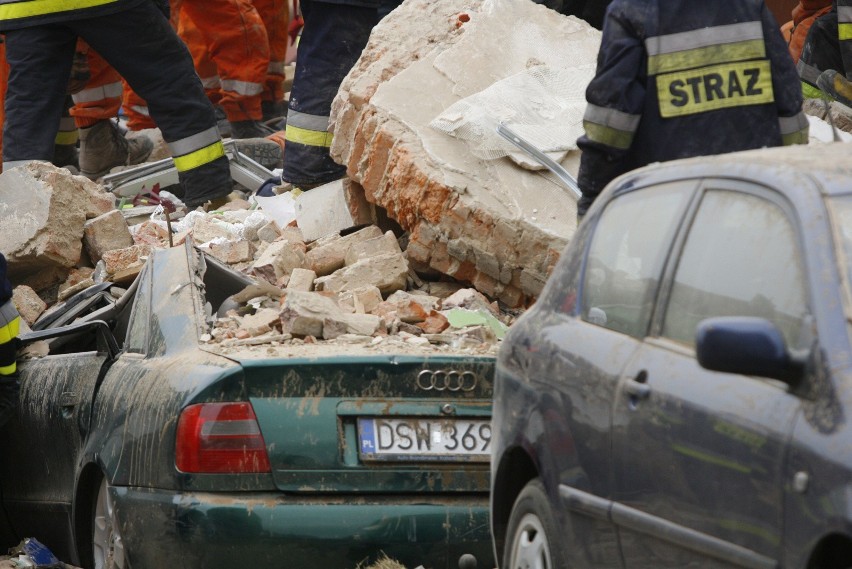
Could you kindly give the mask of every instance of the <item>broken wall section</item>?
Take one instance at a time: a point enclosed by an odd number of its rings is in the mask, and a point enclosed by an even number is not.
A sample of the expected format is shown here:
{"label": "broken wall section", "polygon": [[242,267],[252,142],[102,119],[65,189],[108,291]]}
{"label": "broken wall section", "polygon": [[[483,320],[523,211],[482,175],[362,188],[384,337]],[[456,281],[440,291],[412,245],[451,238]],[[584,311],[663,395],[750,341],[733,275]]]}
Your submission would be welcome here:
{"label": "broken wall section", "polygon": [[[362,186],[369,201],[386,209],[390,217],[411,233],[407,254],[415,269],[436,271],[473,284],[478,290],[511,306],[523,306],[539,294],[546,278],[576,228],[576,200],[550,176],[517,168],[506,158],[488,161],[474,157],[468,144],[429,127],[430,122],[455,103],[533,66],[570,67],[587,76],[594,66],[601,33],[579,19],[564,16],[527,0],[450,1],[408,0],[376,26],[365,52],[343,83],[331,110],[335,135],[331,151],[336,161],[346,165],[349,177]],[[579,157],[575,150],[564,159],[563,166],[576,173]]]}

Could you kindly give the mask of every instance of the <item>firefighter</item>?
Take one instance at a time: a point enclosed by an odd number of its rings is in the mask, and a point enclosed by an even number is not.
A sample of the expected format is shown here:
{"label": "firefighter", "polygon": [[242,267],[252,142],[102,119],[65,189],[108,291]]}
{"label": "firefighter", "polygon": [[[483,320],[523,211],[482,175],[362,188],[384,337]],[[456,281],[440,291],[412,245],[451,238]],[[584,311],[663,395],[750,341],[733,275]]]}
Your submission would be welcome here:
{"label": "firefighter", "polygon": [[618,175],[652,162],[794,143],[807,143],[808,121],[801,111],[802,95],[796,71],[775,19],[763,2],[741,2],[674,0],[613,0],[606,15],[596,74],[586,90],[587,108],[584,118],[585,133],[578,141],[582,154],[578,182],[583,195],[578,203],[578,216],[582,216],[603,187]]}
{"label": "firefighter", "polygon": [[[227,121],[221,130],[235,139],[264,137],[275,131],[261,122],[286,115],[284,99],[285,64],[289,10],[286,0],[172,0],[172,23],[191,53],[196,71],[201,79],[209,99],[222,110]],[[154,127],[143,98],[129,90],[124,95],[124,106],[129,128],[135,130]]]}
{"label": "firefighter", "polygon": [[47,0],[29,0],[22,2],[0,2],[0,32],[5,32],[6,56],[10,69],[5,108],[3,170],[35,160],[49,160],[53,157],[56,129],[60,118],[78,36],[94,49],[147,100],[173,156],[183,191],[183,200],[190,208],[227,197],[232,187],[227,156],[217,129],[214,111],[193,68],[190,55],[171,27],[159,4],[148,0],[80,0],[70,3]]}
{"label": "firefighter", "polygon": [[816,19],[808,32],[797,67],[802,83],[802,89],[807,98],[832,98],[848,106],[852,106],[852,37],[852,0],[834,0],[831,10],[826,14]]}
{"label": "firefighter", "polygon": [[6,260],[2,253],[0,253],[0,427],[7,422],[14,412],[17,403],[18,385],[18,380],[16,364],[16,356],[18,341],[20,318],[11,300],[12,296],[12,287],[6,276],[7,269]]}
{"label": "firefighter", "polygon": [[344,78],[358,59],[378,18],[378,0],[300,0],[301,12],[304,24],[298,46],[295,75],[290,97],[286,128],[286,147],[282,180],[302,189],[308,189],[344,177],[345,168],[335,163],[329,154],[332,138],[329,125],[331,104]]}

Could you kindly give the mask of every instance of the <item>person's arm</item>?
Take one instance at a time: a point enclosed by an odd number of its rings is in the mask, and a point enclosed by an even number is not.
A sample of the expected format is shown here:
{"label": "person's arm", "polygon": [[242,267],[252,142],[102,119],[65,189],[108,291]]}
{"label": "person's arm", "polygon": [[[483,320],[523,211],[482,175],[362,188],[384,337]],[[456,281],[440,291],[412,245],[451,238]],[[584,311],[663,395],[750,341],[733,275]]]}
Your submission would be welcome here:
{"label": "person's arm", "polygon": [[18,384],[17,377],[16,357],[20,318],[11,300],[12,288],[6,273],[7,267],[5,258],[0,252],[0,428],[11,417],[17,405]]}
{"label": "person's arm", "polygon": [[605,185],[628,169],[624,158],[631,148],[634,136],[640,122],[645,102],[645,79],[647,60],[643,39],[639,37],[624,8],[626,2],[617,0],[610,5],[604,22],[602,42],[598,57],[596,74],[586,90],[587,107],[584,119],[585,134],[578,139],[578,145],[582,151],[581,163],[578,176],[578,183],[583,194],[578,203],[578,214],[582,216]]}

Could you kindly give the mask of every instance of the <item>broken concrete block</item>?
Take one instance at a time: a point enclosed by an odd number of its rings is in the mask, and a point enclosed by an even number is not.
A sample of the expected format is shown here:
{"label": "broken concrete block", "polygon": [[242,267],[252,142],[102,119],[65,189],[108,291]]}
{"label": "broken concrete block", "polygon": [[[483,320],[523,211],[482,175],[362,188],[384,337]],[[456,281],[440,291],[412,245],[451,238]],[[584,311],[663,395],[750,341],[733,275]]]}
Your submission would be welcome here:
{"label": "broken concrete block", "polygon": [[439,334],[445,330],[450,326],[448,319],[441,313],[433,310],[429,314],[422,322],[416,323],[416,326],[420,328],[425,334]]}
{"label": "broken concrete block", "polygon": [[30,325],[36,322],[39,316],[47,309],[47,305],[32,288],[21,284],[13,289],[12,302],[17,309],[21,317]]}
{"label": "broken concrete block", "polygon": [[218,221],[207,216],[196,219],[192,227],[192,234],[194,241],[198,244],[206,243],[215,239],[235,239],[236,237],[230,230],[225,222]]}
{"label": "broken concrete block", "polygon": [[407,261],[402,254],[382,254],[374,257],[363,259],[352,265],[342,268],[330,275],[318,278],[315,283],[320,290],[338,292],[357,289],[369,285],[374,285],[385,295],[405,288],[407,283],[408,269]]}
{"label": "broken concrete block", "polygon": [[341,179],[301,193],[295,200],[296,214],[296,221],[306,240],[312,241],[324,236],[360,225],[374,223],[375,219],[372,213],[372,207],[363,197],[363,193],[354,193],[345,179]]}
{"label": "broken concrete block", "polygon": [[316,273],[310,269],[294,268],[290,274],[289,280],[286,289],[289,291],[293,290],[307,292],[311,291],[313,287],[313,283],[316,278]]}
{"label": "broken concrete block", "polygon": [[271,243],[281,236],[281,230],[275,221],[271,221],[257,229],[257,238],[262,241]]}
{"label": "broken concrete block", "polygon": [[105,270],[108,275],[113,275],[127,271],[129,269],[143,266],[152,249],[150,245],[144,244],[136,244],[126,248],[105,252],[102,258]]}
{"label": "broken concrete block", "polygon": [[[159,223],[149,220],[134,227],[132,233],[135,244],[144,244],[159,248],[163,248],[168,247],[169,241],[168,229]],[[178,244],[176,236],[174,244]]]}
{"label": "broken concrete block", "polygon": [[362,259],[385,253],[392,253],[403,254],[398,242],[392,231],[388,231],[382,236],[354,243],[350,247],[346,254],[344,261],[345,265],[351,265]]}
{"label": "broken concrete block", "polygon": [[354,313],[371,313],[383,302],[381,292],[375,285],[368,285],[368,286],[357,288],[353,290],[344,291],[340,292],[338,303],[344,307],[351,308]]}
{"label": "broken concrete block", "polygon": [[340,313],[331,318],[326,318],[323,322],[323,338],[327,340],[334,339],[340,336],[348,334],[352,334],[364,336],[371,336],[377,332],[382,322],[379,317],[371,314],[352,314]]}
{"label": "broken concrete block", "polygon": [[250,272],[274,284],[283,276],[289,275],[294,268],[305,268],[306,261],[305,256],[304,244],[299,242],[293,243],[286,240],[281,240],[271,243],[251,266]]}
{"label": "broken concrete block", "polygon": [[[367,47],[344,81],[332,106],[331,119],[335,134],[330,153],[336,161],[347,166],[347,176],[363,187],[367,200],[381,207],[412,236],[406,251],[417,267],[429,267],[457,280],[489,287],[487,294],[516,306],[534,298],[541,289],[535,280],[519,280],[522,267],[538,274],[548,275],[552,250],[560,253],[575,231],[576,200],[568,191],[532,172],[511,166],[495,167],[495,161],[477,157],[472,150],[480,142],[461,140],[435,130],[429,124],[451,106],[500,82],[536,67],[586,77],[595,65],[601,35],[585,22],[525,0],[409,0],[374,27]],[[571,151],[561,164],[575,174],[579,163],[579,151]],[[470,19],[460,24],[458,13],[468,14]],[[431,93],[427,101],[417,95]]]}
{"label": "broken concrete block", "polygon": [[399,290],[388,296],[387,302],[400,306],[412,302],[416,303],[421,306],[426,313],[431,311],[440,307],[440,299],[437,297],[424,294],[417,294],[410,292]]}
{"label": "broken concrete block", "polygon": [[494,314],[499,312],[498,308],[486,297],[477,290],[469,288],[465,288],[457,291],[444,299],[441,305],[442,309],[446,310],[454,308],[463,308],[474,311],[481,310],[486,310]]}
{"label": "broken concrete block", "polygon": [[345,236],[331,239],[325,244],[314,247],[308,252],[306,258],[307,266],[313,270],[320,276],[328,275],[344,266],[347,252],[353,244],[382,236],[382,230],[376,226],[369,226],[365,228]]}
{"label": "broken concrete block", "polygon": [[95,183],[81,176],[74,176],[67,170],[40,161],[25,166],[14,168],[0,174],[0,249],[7,258],[9,273],[16,281],[51,266],[72,267],[81,260],[83,229],[85,221],[114,209],[114,198]]}
{"label": "broken concrete block", "polygon": [[122,249],[133,245],[134,241],[123,215],[117,210],[112,210],[86,222],[84,226],[84,242],[91,261],[95,263],[100,260],[105,252],[118,249]]}
{"label": "broken concrete block", "polygon": [[350,314],[342,310],[334,300],[318,293],[293,291],[287,293],[283,303],[280,315],[284,333],[289,333],[295,336],[309,336],[328,339],[345,334],[371,335],[376,332],[381,324],[381,319],[375,316],[366,314]]}
{"label": "broken concrete block", "polygon": [[247,332],[247,337],[254,337],[269,332],[280,323],[280,311],[270,308],[262,308],[253,314],[241,317],[239,317],[239,328]]}
{"label": "broken concrete block", "polygon": [[211,255],[223,262],[231,265],[246,262],[250,262],[254,260],[254,247],[251,242],[244,240],[230,241],[223,243],[215,243],[209,246],[209,250]]}
{"label": "broken concrete block", "polygon": [[88,278],[70,286],[59,289],[58,300],[61,301],[65,300],[77,293],[86,289],[95,284],[93,278]]}

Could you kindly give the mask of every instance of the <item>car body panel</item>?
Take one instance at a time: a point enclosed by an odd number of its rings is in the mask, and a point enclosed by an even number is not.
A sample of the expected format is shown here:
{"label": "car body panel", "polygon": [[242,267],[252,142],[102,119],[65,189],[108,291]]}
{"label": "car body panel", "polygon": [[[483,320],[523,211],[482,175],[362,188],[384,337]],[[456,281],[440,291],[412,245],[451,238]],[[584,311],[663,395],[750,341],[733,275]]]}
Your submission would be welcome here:
{"label": "car body panel", "polygon": [[[541,478],[570,549],[584,549],[566,512],[585,512],[617,528],[616,550],[626,567],[839,567],[852,565],[852,516],[850,484],[852,391],[849,306],[852,295],[846,292],[825,200],[829,197],[852,194],[847,145],[831,144],[817,148],[769,149],[655,164],[624,175],[608,186],[587,214],[535,306],[515,323],[499,353],[496,373],[494,423],[501,426],[495,434],[492,461],[492,526],[498,558],[506,546],[506,521],[513,502],[526,480]],[[711,372],[698,366],[692,348],[659,337],[672,280],[685,237],[704,192],[716,189],[750,193],[778,204],[796,228],[807,289],[809,345],[791,347],[805,359],[803,379],[789,384],[769,379]],[[701,184],[693,206],[684,212],[683,230],[675,237],[648,335],[625,363],[612,404],[612,448],[597,451],[601,457],[610,456],[612,494],[605,500],[573,481],[555,489],[559,461],[570,460],[575,451],[555,442],[541,446],[535,418],[546,397],[552,401],[590,380],[567,366],[543,383],[530,367],[519,365],[518,353],[543,350],[546,345],[561,345],[562,353],[549,353],[549,360],[574,361],[619,345],[600,334],[596,346],[579,342],[573,329],[583,321],[576,317],[581,304],[562,297],[582,296],[586,249],[608,204],[630,193],[677,181]],[[586,390],[579,398],[556,408],[553,414],[574,415],[577,405],[595,408],[594,391]],[[603,566],[589,555],[571,559],[576,567]],[[562,340],[546,337],[541,331],[558,329]],[[507,464],[524,474],[509,475]]]}
{"label": "car body panel", "polygon": [[[487,521],[488,462],[385,462],[371,465],[360,460],[347,424],[366,411],[375,417],[396,413],[434,417],[490,417],[494,357],[485,356],[384,354],[337,357],[236,359],[204,348],[198,340],[219,303],[245,286],[243,278],[206,261],[190,244],[155,253],[138,280],[131,315],[129,303],[119,315],[104,313],[123,349],[114,359],[99,351],[75,351],[75,345],[89,345],[78,332],[62,340],[68,353],[25,362],[21,365],[23,388],[18,420],[11,423],[16,438],[0,440],[4,455],[17,458],[2,465],[3,507],[16,535],[1,537],[12,546],[23,536],[39,535],[59,557],[84,565],[91,533],[92,505],[102,478],[107,482],[125,535],[128,560],[135,569],[178,564],[182,566],[235,567],[250,559],[265,564],[300,558],[304,567],[350,567],[395,551],[412,563],[454,568],[461,553],[475,553],[482,563],[491,564],[490,534]],[[176,429],[181,410],[192,404],[231,401],[254,403],[274,472],[235,474],[180,473],[175,467]],[[475,388],[459,393],[417,390],[418,372],[439,370],[467,370],[478,378]]]}

